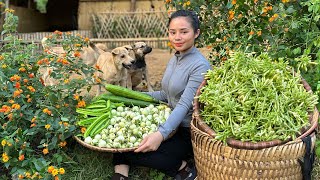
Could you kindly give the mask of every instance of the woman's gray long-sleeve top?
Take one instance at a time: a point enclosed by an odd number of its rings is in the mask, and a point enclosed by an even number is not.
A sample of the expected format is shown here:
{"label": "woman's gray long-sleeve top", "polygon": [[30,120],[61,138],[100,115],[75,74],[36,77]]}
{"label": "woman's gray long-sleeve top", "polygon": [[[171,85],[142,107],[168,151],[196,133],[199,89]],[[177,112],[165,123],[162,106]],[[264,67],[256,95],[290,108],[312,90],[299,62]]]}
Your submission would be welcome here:
{"label": "woman's gray long-sleeve top", "polygon": [[186,127],[190,127],[193,109],[193,100],[196,92],[199,86],[204,78],[204,74],[211,68],[210,64],[197,48],[193,47],[184,53],[177,53],[172,57],[167,65],[162,81],[162,91],[148,92],[148,94],[155,98],[168,103],[173,110],[171,114],[168,118],[165,123],[160,125],[158,129],[164,138],[167,139],[170,133],[177,129],[179,126]]}

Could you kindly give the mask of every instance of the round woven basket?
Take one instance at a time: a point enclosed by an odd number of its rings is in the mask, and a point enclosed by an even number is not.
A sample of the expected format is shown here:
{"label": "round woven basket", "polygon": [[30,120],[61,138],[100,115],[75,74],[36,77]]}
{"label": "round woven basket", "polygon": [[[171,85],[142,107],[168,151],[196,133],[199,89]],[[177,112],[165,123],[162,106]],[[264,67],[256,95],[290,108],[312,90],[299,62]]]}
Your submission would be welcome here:
{"label": "round woven basket", "polygon": [[134,150],[138,148],[137,147],[129,148],[107,148],[95,146],[91,145],[87,143],[86,143],[78,137],[74,136],[74,138],[78,143],[87,148],[95,151],[104,152],[119,153],[123,152],[127,152],[134,151]]}
{"label": "round woven basket", "polygon": [[[247,149],[251,150],[260,149],[271,147],[279,145],[284,144],[290,141],[292,139],[289,139],[285,141],[278,140],[266,141],[256,142],[258,143],[250,142],[244,142],[230,138],[227,138],[227,143],[230,147],[242,149]],[[209,135],[214,138],[215,137],[215,133],[203,120],[200,114],[200,109],[201,109],[203,105],[198,101],[198,98],[194,98],[194,110],[193,117],[197,120],[198,128]],[[300,139],[306,137],[316,129],[318,125],[318,119],[319,113],[316,107],[315,107],[313,112],[309,112],[309,118],[310,126],[302,129],[297,139]],[[198,97],[201,93],[201,88],[205,86],[207,84],[207,80],[205,79],[201,84],[198,89],[196,93],[195,97]],[[306,90],[308,92],[312,93],[311,87],[309,85],[303,78],[301,82]]]}
{"label": "round woven basket", "polygon": [[[305,145],[301,139],[297,139],[286,143],[282,145],[275,146],[258,150],[252,150],[233,148],[227,145],[225,145],[220,141],[216,140],[209,134],[199,129],[200,125],[196,117],[192,119],[191,126],[191,134],[196,166],[197,168],[199,180],[218,180],[223,179],[230,180],[247,179],[272,180],[276,179],[297,180],[302,180],[302,170],[299,161],[305,154],[306,149]],[[315,145],[315,132],[311,133],[312,149]]]}

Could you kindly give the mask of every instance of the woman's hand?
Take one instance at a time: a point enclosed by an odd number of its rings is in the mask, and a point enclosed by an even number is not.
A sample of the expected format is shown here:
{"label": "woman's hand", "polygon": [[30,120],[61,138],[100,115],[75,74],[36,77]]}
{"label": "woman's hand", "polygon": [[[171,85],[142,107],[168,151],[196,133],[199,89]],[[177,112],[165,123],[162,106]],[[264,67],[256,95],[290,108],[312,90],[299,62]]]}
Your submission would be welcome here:
{"label": "woman's hand", "polygon": [[156,151],[160,145],[163,140],[163,138],[162,134],[158,131],[157,132],[150,134],[144,138],[141,142],[139,146],[134,152],[143,152]]}

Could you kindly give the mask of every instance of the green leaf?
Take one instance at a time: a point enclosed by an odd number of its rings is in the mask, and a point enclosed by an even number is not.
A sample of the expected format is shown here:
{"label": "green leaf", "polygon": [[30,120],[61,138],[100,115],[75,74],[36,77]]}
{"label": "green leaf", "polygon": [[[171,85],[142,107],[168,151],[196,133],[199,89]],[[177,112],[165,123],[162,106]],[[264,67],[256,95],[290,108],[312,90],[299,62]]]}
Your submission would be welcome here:
{"label": "green leaf", "polygon": [[296,47],[293,51],[294,54],[296,55],[301,53],[301,48],[299,46],[297,49]]}

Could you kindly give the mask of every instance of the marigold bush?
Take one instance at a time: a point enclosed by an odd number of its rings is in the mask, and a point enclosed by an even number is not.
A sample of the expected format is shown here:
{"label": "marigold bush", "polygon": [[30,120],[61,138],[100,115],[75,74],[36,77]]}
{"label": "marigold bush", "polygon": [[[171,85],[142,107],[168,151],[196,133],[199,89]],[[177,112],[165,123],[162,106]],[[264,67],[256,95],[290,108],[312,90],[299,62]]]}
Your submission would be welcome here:
{"label": "marigold bush", "polygon": [[[61,179],[62,175],[66,173],[63,166],[64,159],[63,152],[68,146],[68,138],[80,132],[75,125],[77,113],[75,111],[76,107],[81,107],[86,105],[84,100],[86,92],[94,85],[93,74],[95,69],[86,65],[80,60],[79,55],[81,48],[87,45],[88,38],[84,38],[79,35],[74,36],[69,33],[64,33],[57,31],[48,37],[47,44],[61,44],[66,52],[63,56],[58,56],[48,51],[40,51],[36,44],[24,44],[22,40],[17,38],[15,35],[18,22],[18,17],[13,14],[13,10],[5,9],[6,17],[2,34],[5,38],[3,43],[0,47],[0,138],[1,145],[0,152],[0,169],[8,169],[8,174],[16,176],[21,179]],[[54,80],[55,84],[51,86],[45,86],[42,77],[42,73],[48,70],[50,75]]]}

